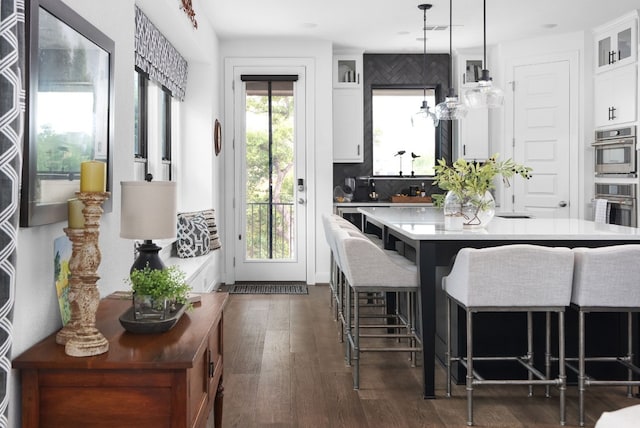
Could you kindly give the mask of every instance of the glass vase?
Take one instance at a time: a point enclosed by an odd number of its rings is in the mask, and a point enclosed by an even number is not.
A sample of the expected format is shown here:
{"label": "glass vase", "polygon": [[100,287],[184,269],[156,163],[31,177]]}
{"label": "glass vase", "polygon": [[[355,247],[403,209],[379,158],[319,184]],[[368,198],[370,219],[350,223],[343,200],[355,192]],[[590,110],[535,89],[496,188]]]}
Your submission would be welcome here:
{"label": "glass vase", "polygon": [[450,230],[456,229],[447,229],[447,223],[452,227],[457,227],[460,220],[456,217],[462,217],[462,224],[464,228],[483,228],[492,220],[495,214],[495,202],[491,193],[487,191],[482,195],[473,193],[463,194],[462,197],[454,192],[450,191],[446,194],[444,203],[445,229]]}
{"label": "glass vase", "polygon": [[134,292],[133,296],[134,312],[134,320],[138,321],[151,320],[163,320],[168,317],[170,306],[167,299],[155,299],[149,295],[140,295]]}

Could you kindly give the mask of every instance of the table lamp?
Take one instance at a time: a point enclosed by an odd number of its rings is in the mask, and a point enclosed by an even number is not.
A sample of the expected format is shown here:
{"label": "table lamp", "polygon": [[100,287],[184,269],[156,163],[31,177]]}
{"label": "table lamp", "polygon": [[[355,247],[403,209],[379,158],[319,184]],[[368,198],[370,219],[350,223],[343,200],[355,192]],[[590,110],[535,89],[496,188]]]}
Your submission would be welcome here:
{"label": "table lamp", "polygon": [[154,182],[150,181],[137,181],[121,182],[121,224],[120,237],[130,239],[145,240],[138,248],[139,255],[132,266],[131,271],[135,269],[141,270],[148,266],[152,269],[162,270],[165,266],[157,253],[162,249],[151,241],[154,239],[168,239],[176,237],[177,195],[177,187],[175,182],[161,181]]}

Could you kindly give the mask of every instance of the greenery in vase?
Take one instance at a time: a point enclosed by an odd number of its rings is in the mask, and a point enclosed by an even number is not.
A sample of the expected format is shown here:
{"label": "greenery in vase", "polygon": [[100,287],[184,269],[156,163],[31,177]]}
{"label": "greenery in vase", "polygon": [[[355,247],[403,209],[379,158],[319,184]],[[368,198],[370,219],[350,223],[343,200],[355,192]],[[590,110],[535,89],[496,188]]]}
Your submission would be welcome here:
{"label": "greenery in vase", "polygon": [[[482,197],[487,191],[495,188],[494,179],[497,175],[501,175],[506,187],[510,186],[509,179],[515,175],[519,175],[526,179],[530,179],[532,168],[515,163],[511,158],[504,161],[498,161],[499,154],[494,154],[485,163],[471,162],[461,158],[449,166],[444,159],[439,159],[435,168],[435,177],[434,184],[438,185],[442,190],[453,192],[463,203],[472,203],[479,210],[485,208],[481,205],[487,203]],[[443,206],[445,194],[432,194],[435,206]]]}
{"label": "greenery in vase", "polygon": [[147,295],[157,301],[165,299],[174,302],[185,304],[188,298],[190,290],[190,286],[186,283],[186,274],[177,266],[169,266],[162,270],[149,268],[151,267],[147,266],[143,269],[134,269],[127,280],[130,285],[133,292],[139,295]]}

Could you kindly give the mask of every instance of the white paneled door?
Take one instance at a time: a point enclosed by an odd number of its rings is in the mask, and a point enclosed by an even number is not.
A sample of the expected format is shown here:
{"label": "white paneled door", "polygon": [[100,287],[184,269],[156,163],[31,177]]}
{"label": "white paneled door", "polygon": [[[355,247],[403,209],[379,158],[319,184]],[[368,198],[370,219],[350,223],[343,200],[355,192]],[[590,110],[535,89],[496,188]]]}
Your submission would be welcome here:
{"label": "white paneled door", "polygon": [[515,212],[528,212],[537,217],[567,218],[570,214],[570,178],[577,167],[578,161],[571,162],[570,131],[570,62],[560,61],[514,67],[514,125],[513,156],[515,161],[533,168],[533,174],[531,180],[523,180],[517,177],[512,181],[513,205]]}

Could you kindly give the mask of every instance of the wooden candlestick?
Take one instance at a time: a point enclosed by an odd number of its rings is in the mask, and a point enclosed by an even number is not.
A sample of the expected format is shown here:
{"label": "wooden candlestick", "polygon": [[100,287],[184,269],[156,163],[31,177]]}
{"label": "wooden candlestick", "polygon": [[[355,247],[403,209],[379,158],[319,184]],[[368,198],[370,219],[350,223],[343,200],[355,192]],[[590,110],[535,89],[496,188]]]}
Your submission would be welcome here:
{"label": "wooden candlestick", "polygon": [[[80,357],[97,355],[107,352],[109,348],[109,343],[103,335],[98,330],[95,325],[96,315],[100,297],[97,285],[98,276],[97,271],[101,261],[101,255],[99,247],[99,231],[100,219],[103,212],[101,205],[109,196],[109,192],[77,192],[78,197],[85,205],[83,212],[85,219],[85,227],[83,231],[82,243],[79,247],[77,271],[80,281],[80,288],[74,300],[76,302],[79,315],[79,326],[65,344],[65,353],[71,356]],[[72,276],[77,273],[72,271]]]}
{"label": "wooden candlestick", "polygon": [[69,262],[69,269],[71,273],[69,280],[69,290],[68,297],[70,304],[70,318],[66,325],[56,334],[56,343],[64,345],[75,335],[80,326],[80,311],[78,306],[77,297],[80,292],[82,281],[80,277],[80,265],[78,255],[84,242],[84,229],[70,228],[65,228],[64,231],[68,237],[72,244],[72,253]]}

